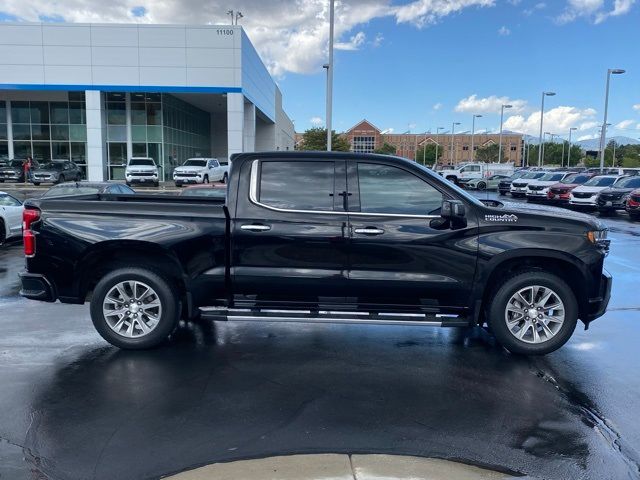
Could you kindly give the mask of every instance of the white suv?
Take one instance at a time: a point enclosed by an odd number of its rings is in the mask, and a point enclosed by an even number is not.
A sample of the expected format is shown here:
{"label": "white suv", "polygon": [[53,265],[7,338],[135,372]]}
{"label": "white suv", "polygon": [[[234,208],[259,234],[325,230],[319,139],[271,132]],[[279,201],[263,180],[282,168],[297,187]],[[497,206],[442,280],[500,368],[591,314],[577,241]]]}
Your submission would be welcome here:
{"label": "white suv", "polygon": [[125,171],[125,178],[127,186],[129,186],[133,183],[153,183],[156,188],[159,184],[159,175],[158,168],[153,159],[148,157],[131,157],[128,162]]}
{"label": "white suv", "polygon": [[592,178],[584,184],[577,187],[571,191],[569,202],[569,206],[580,208],[578,207],[594,209],[597,208],[597,197],[601,191],[611,186],[625,176],[617,175],[600,175]]}
{"label": "white suv", "polygon": [[173,172],[173,178],[175,185],[179,187],[185,184],[195,184],[208,183],[212,181],[221,181],[225,182],[228,177],[228,166],[222,166],[220,162],[215,158],[190,158],[181,166],[175,168]]}

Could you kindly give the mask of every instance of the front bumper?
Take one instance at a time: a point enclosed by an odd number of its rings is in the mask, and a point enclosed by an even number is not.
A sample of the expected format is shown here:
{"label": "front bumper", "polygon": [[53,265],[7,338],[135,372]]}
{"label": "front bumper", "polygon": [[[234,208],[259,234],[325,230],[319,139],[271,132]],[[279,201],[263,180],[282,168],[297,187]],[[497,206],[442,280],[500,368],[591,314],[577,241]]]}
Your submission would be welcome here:
{"label": "front bumper", "polygon": [[593,197],[576,199],[578,198],[572,198],[569,200],[569,204],[573,206],[580,207],[585,207],[596,208],[597,206],[596,198],[595,196]]}
{"label": "front bumper", "polygon": [[603,199],[599,198],[597,202],[598,208],[603,209],[614,209],[625,210],[625,202],[620,198],[611,200]]}
{"label": "front bumper", "polygon": [[44,275],[31,273],[24,271],[19,273],[21,285],[20,295],[30,299],[49,302],[53,302],[57,299],[55,289],[52,284]]}
{"label": "front bumper", "polygon": [[599,296],[589,299],[589,312],[587,316],[586,323],[588,323],[600,317],[605,313],[610,300],[612,284],[612,277],[604,268],[603,270],[600,283]]}
{"label": "front bumper", "polygon": [[199,184],[203,183],[203,178],[195,177],[174,177],[174,182],[176,185],[191,184]]}
{"label": "front bumper", "polygon": [[158,183],[159,179],[158,176],[142,176],[137,175],[133,174],[135,175],[128,175],[124,178],[126,178],[126,182],[131,183]]}
{"label": "front bumper", "polygon": [[547,192],[543,191],[532,191],[528,190],[526,194],[527,198],[530,199],[542,200],[546,200],[548,199]]}

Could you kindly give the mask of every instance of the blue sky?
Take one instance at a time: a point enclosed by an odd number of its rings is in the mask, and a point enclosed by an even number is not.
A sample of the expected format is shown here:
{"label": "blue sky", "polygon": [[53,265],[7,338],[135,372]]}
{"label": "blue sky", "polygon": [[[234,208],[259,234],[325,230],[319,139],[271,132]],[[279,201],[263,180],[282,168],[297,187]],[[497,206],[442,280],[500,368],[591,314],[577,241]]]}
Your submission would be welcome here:
{"label": "blue sky", "polygon": [[[541,91],[557,91],[557,96],[548,99],[545,114],[546,131],[566,135],[571,127],[579,128],[573,139],[594,137],[602,121],[606,68],[624,68],[628,73],[613,78],[610,107],[611,134],[640,138],[640,0],[344,0],[336,0],[336,40],[333,126],[341,132],[365,117],[384,130],[422,132],[442,127],[450,129],[453,121],[462,122],[457,131],[470,130],[473,113],[484,115],[477,122],[477,130],[498,131],[500,105],[506,102],[515,106],[505,114],[505,129],[537,135]],[[0,6],[0,21],[137,22],[143,23],[228,24],[227,9],[243,11],[242,25],[282,90],[286,109],[300,131],[315,125],[325,126],[325,73],[321,65],[327,61],[328,25],[328,0],[188,0],[110,0],[4,0]]]}
{"label": "blue sky", "polygon": [[[558,96],[547,98],[545,110],[549,111],[561,106],[574,108],[549,120],[549,128],[560,130],[573,126],[582,128],[573,138],[596,134],[595,122],[602,122],[606,68],[624,68],[628,73],[612,78],[609,122],[624,128],[613,128],[612,134],[640,137],[640,105],[637,110],[632,106],[640,104],[640,8],[632,8],[628,14],[608,18],[597,25],[591,17],[582,17],[560,24],[558,18],[564,11],[564,2],[554,1],[543,7],[536,1],[524,0],[520,2],[499,2],[492,8],[469,8],[443,18],[435,24],[419,28],[409,24],[397,24],[394,17],[377,18],[361,27],[367,40],[355,51],[336,51],[333,126],[341,132],[365,117],[382,129],[421,132],[441,127],[451,128],[452,121],[462,122],[459,131],[470,130],[474,101],[460,111],[455,110],[460,100],[476,94],[476,100],[495,96],[524,101],[526,105],[520,115],[526,119],[539,109],[542,89],[556,91]],[[304,130],[325,117],[324,95],[325,75],[321,69],[313,75],[286,74],[280,81],[289,115],[295,120],[297,130]],[[498,101],[477,110],[485,116],[476,120],[476,129],[499,129]],[[517,130],[531,129],[531,122],[525,125]],[[511,121],[508,125],[522,126],[522,122]],[[572,118],[567,122],[562,121],[568,114]]]}

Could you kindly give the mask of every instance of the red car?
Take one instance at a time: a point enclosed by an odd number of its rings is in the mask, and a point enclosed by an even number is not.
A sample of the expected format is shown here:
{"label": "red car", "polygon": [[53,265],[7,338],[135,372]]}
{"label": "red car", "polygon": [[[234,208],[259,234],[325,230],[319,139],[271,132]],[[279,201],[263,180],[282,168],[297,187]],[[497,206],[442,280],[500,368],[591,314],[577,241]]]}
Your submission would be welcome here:
{"label": "red car", "polygon": [[585,183],[597,174],[593,173],[577,173],[568,177],[562,182],[560,182],[551,186],[547,194],[547,201],[556,204],[568,204],[571,191],[575,188]]}
{"label": "red car", "polygon": [[226,196],[227,188],[226,184],[216,183],[209,184],[200,184],[187,187],[180,192],[180,196],[200,197],[215,198],[225,200]]}
{"label": "red car", "polygon": [[632,220],[640,220],[640,189],[636,189],[631,192],[627,200],[625,208],[629,215]]}

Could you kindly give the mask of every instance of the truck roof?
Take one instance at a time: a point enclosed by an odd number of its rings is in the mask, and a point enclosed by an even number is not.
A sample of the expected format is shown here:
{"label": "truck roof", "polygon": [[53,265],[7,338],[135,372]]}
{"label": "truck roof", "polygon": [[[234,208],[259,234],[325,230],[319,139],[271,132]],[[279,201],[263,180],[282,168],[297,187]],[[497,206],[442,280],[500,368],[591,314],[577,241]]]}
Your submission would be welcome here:
{"label": "truck roof", "polygon": [[320,158],[324,159],[331,158],[337,160],[361,160],[366,159],[377,160],[406,165],[408,164],[412,165],[416,163],[405,158],[389,155],[351,152],[304,151],[271,151],[267,152],[250,152],[235,154],[231,155],[231,161],[235,163],[242,161],[259,159],[264,158],[277,158],[285,160],[306,159],[311,159]]}

